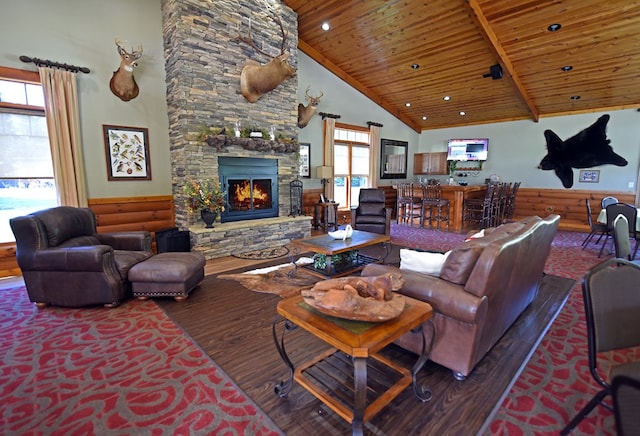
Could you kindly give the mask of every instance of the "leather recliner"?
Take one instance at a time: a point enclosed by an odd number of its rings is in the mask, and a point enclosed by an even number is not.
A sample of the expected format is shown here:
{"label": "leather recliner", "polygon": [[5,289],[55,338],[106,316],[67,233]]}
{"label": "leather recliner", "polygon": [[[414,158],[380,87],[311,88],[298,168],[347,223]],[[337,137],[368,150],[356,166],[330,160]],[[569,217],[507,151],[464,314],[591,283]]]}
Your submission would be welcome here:
{"label": "leather recliner", "polygon": [[151,248],[151,234],[147,231],[137,231],[97,234],[96,219],[92,209],[61,206],[10,219],[10,224],[16,240],[16,258],[23,275],[30,300],[40,306],[50,304],[60,306],[77,307],[100,304],[110,307],[116,306],[131,295],[131,285],[128,279],[128,272],[132,266],[147,259],[153,255]]}
{"label": "leather recliner", "polygon": [[390,233],[391,208],[386,208],[384,189],[369,188],[367,189],[361,189],[359,195],[359,203],[358,207],[351,210],[351,226],[356,230],[389,235]]}

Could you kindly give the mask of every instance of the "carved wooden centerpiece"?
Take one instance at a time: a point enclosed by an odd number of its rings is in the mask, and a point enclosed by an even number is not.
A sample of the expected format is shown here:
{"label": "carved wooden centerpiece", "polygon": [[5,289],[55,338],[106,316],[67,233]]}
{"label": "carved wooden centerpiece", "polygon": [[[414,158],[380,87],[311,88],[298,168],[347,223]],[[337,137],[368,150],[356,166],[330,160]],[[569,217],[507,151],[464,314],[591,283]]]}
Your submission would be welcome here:
{"label": "carved wooden centerpiece", "polygon": [[382,322],[395,318],[401,314],[405,306],[405,297],[394,292],[401,289],[405,282],[404,277],[400,274],[388,273],[381,276],[361,277],[350,276],[326,280],[316,283],[313,288],[301,292],[304,300],[308,305],[325,314],[345,319],[370,322]]}

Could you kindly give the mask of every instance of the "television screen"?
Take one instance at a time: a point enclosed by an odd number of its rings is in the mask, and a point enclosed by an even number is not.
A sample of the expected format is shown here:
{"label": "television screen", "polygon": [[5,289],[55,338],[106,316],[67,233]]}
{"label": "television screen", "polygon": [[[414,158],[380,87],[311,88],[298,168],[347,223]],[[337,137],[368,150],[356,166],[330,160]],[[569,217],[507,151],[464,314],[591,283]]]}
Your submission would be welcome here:
{"label": "television screen", "polygon": [[488,138],[482,138],[480,139],[477,138],[473,139],[450,139],[448,142],[448,147],[447,160],[464,161],[483,161],[487,160],[488,152]]}

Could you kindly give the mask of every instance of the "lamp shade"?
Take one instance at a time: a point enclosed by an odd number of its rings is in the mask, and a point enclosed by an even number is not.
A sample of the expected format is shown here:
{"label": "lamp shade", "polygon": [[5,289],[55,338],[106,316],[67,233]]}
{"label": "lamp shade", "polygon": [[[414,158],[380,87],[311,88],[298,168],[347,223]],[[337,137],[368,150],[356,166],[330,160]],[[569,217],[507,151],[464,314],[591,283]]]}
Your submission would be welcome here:
{"label": "lamp shade", "polygon": [[320,179],[329,179],[333,177],[333,168],[329,166],[318,166],[316,170],[316,177]]}

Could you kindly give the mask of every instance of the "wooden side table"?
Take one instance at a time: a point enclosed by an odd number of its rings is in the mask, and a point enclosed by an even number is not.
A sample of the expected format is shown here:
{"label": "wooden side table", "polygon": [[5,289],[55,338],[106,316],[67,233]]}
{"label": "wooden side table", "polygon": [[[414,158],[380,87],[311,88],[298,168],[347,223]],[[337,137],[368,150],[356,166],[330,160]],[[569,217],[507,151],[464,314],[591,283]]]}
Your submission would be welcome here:
{"label": "wooden side table", "polygon": [[[314,219],[314,227],[317,231],[321,226],[324,233],[332,228],[329,226],[333,226],[333,230],[337,230],[338,226],[338,207],[339,203],[324,202],[315,204]],[[334,212],[333,213],[333,222],[330,222],[330,211]]]}
{"label": "wooden side table", "polygon": [[[280,301],[277,306],[278,316],[274,319],[272,330],[275,345],[281,357],[289,369],[288,380],[276,383],[275,394],[286,398],[292,387],[294,379],[301,385],[344,419],[352,424],[353,435],[363,435],[364,423],[374,416],[411,384],[418,399],[424,402],[431,400],[432,394],[428,387],[418,386],[416,376],[427,360],[433,341],[428,345],[422,326],[427,325],[433,328],[433,322],[426,323],[433,315],[432,307],[427,303],[407,297],[404,311],[397,317],[386,322],[372,323],[345,320],[325,315],[308,306],[300,295]],[[295,369],[287,354],[284,343],[285,333],[298,327],[301,328],[329,344],[331,348]],[[378,354],[380,350],[406,333],[413,330],[422,330],[423,342],[422,352],[411,371],[394,363]],[[392,373],[391,382],[386,374],[367,386],[367,367],[374,369],[371,374]],[[314,370],[329,375],[327,383],[321,383],[323,378],[313,374]],[[278,340],[277,327],[283,317],[285,322]],[[367,405],[367,397],[373,400]],[[435,330],[430,337],[435,339]],[[349,372],[352,366],[353,377]]]}

